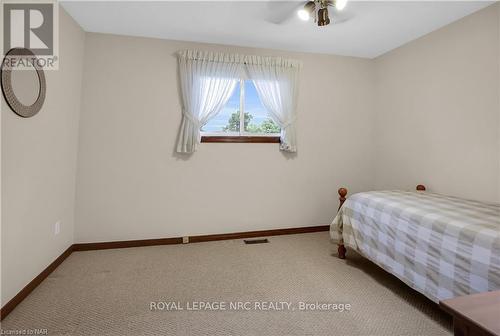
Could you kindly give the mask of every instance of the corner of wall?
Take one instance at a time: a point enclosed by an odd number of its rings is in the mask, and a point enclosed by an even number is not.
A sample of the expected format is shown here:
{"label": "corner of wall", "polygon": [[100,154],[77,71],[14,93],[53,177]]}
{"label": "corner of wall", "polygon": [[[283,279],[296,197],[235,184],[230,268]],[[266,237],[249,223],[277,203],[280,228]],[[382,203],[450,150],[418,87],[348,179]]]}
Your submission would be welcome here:
{"label": "corner of wall", "polygon": [[73,200],[74,204],[73,211],[73,245],[76,241],[77,233],[77,206],[78,202],[77,198],[78,192],[78,177],[80,168],[80,147],[81,129],[81,125],[83,106],[85,75],[86,61],[85,63],[86,42],[88,33],[84,31],[82,27],[72,18],[70,14],[65,11],[62,7],[60,7],[73,21],[75,25],[79,27],[83,36],[82,47],[81,56],[82,54],[81,67],[81,76],[79,82],[80,89],[79,92],[80,94],[78,104],[79,113],[78,114],[78,122],[76,139],[75,160],[75,166],[74,191]]}
{"label": "corner of wall", "polygon": [[500,203],[500,2],[497,2],[495,5],[497,9],[498,32],[498,87],[498,98],[497,96],[498,102],[498,158],[499,156],[498,163],[498,182],[497,180],[498,186],[497,202]]}
{"label": "corner of wall", "polygon": [[378,108],[378,86],[377,79],[378,81],[377,66],[377,58],[375,58],[370,60],[371,71],[372,75],[371,79],[372,95],[370,98],[372,103],[371,102],[372,110],[372,120],[371,139],[372,139],[370,155],[371,155],[371,182],[372,180],[371,189],[374,190],[379,189],[377,182],[378,178],[377,159],[378,148],[377,139],[377,120],[379,112],[377,106]]}

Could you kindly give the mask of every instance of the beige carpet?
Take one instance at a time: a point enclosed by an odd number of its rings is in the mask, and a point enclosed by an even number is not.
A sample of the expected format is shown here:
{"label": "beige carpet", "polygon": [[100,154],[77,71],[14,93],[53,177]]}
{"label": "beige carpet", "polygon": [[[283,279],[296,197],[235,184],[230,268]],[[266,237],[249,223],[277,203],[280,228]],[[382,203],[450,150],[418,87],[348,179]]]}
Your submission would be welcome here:
{"label": "beige carpet", "polygon": [[[334,246],[330,244],[327,232],[275,237],[270,237],[270,244],[246,245],[240,240],[180,245],[134,248],[74,253],[2,322],[3,330],[46,328],[49,335],[431,335],[450,335],[450,320],[436,305],[366,260],[350,252],[346,261],[333,256]],[[239,301],[287,301],[297,308],[300,302],[348,303],[352,305],[351,311],[301,311],[297,310],[271,311],[244,310],[238,311],[150,311],[150,301],[179,301],[185,307],[189,301]]]}

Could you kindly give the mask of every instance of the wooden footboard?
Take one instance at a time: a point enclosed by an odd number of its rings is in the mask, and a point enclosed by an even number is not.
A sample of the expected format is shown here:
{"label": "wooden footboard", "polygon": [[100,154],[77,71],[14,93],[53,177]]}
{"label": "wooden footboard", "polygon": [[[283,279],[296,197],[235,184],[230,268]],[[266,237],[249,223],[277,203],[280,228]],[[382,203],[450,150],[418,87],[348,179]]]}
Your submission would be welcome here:
{"label": "wooden footboard", "polygon": [[[341,188],[338,190],[339,198],[339,211],[345,201],[348,191],[346,188]],[[340,259],[345,259],[346,257],[346,249],[344,245],[339,243],[338,248],[338,255]],[[417,185],[416,188],[417,191],[426,191],[426,187],[423,185]]]}

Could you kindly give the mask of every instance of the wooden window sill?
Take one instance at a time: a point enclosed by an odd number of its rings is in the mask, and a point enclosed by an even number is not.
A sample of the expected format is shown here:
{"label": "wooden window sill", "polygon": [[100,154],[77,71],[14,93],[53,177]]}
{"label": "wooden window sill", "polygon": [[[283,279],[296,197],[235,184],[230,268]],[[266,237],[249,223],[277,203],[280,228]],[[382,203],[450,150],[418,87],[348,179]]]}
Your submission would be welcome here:
{"label": "wooden window sill", "polygon": [[280,136],[201,136],[201,143],[280,143]]}

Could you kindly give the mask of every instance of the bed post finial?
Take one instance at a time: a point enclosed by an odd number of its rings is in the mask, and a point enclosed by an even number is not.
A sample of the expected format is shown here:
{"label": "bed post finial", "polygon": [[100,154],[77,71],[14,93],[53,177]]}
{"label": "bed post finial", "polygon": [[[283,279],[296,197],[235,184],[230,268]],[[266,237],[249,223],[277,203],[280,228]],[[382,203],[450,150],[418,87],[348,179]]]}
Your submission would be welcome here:
{"label": "bed post finial", "polygon": [[346,188],[342,188],[338,189],[339,198],[340,206],[339,204],[339,209],[341,208],[346,199],[346,194],[347,196],[348,190]]}
{"label": "bed post finial", "polygon": [[420,184],[416,186],[416,190],[419,191],[426,191],[426,187],[423,185]]}
{"label": "bed post finial", "polygon": [[[345,188],[340,188],[339,190],[338,188],[339,200],[339,211],[346,199],[346,194],[347,196],[348,190]],[[346,257],[346,249],[344,245],[343,244],[339,244],[338,247],[338,255],[340,259],[345,259]]]}

